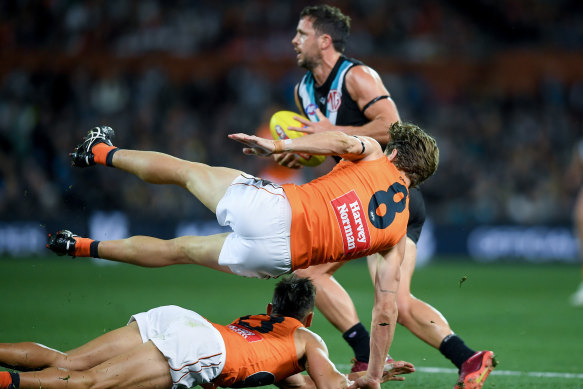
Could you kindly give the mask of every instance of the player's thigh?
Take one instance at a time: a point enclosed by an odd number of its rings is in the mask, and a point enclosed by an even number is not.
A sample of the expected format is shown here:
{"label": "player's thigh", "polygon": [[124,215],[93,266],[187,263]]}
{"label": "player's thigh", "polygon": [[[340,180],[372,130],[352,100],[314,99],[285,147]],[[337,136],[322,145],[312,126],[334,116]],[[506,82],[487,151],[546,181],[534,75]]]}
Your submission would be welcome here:
{"label": "player's thigh", "polygon": [[143,343],[139,330],[136,323],[130,323],[128,325],[106,333],[75,349],[68,351],[64,358],[64,362],[58,366],[72,370],[86,370],[96,366],[103,362],[128,351]]}
{"label": "player's thigh", "polygon": [[299,277],[304,278],[309,278],[313,280],[317,280],[317,278],[324,277],[330,277],[341,267],[347,262],[343,261],[341,262],[334,262],[315,265],[302,269],[297,269],[293,272]]}
{"label": "player's thigh", "polygon": [[222,233],[208,236],[186,236],[175,238],[170,241],[174,247],[180,258],[180,263],[186,264],[188,263],[201,265],[225,272],[232,273],[228,267],[219,265],[218,262],[222,248],[229,233]]}
{"label": "player's thigh", "polygon": [[236,177],[240,176],[243,172],[239,170],[223,167],[217,167],[195,162],[191,162],[185,166],[181,174],[183,177],[185,188],[191,192],[195,196],[209,209],[213,212],[216,212],[216,208],[218,203],[225,194],[228,188]]}
{"label": "player's thigh", "polygon": [[101,388],[126,388],[159,389],[172,387],[172,381],[169,366],[167,360],[150,340],[126,352],[108,360],[93,368],[88,372],[97,383],[96,387]]}

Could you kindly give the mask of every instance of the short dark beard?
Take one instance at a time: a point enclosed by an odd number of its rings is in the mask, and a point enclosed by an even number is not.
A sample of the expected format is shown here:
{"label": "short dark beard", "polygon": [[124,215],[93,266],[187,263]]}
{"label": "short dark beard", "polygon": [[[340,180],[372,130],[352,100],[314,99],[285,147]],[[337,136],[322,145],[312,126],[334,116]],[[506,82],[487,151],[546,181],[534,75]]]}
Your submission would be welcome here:
{"label": "short dark beard", "polygon": [[310,71],[315,68],[316,64],[313,62],[312,62],[305,59],[301,61],[301,64],[299,60],[298,62],[298,66]]}

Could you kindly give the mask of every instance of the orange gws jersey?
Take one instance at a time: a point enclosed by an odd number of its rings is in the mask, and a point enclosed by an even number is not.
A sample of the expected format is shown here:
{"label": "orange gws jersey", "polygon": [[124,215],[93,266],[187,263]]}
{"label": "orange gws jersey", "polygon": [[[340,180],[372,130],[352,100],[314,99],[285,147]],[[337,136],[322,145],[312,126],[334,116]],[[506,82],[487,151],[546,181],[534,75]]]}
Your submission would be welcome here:
{"label": "orange gws jersey", "polygon": [[225,326],[212,323],[221,334],[225,343],[226,351],[225,365],[221,373],[213,382],[223,387],[252,387],[272,384],[299,372],[303,371],[298,362],[294,339],[295,330],[304,325],[299,321],[290,317],[267,316],[263,315],[244,316]]}
{"label": "orange gws jersey", "polygon": [[408,190],[405,182],[400,173],[386,156],[375,160],[363,161],[340,161],[330,173],[301,186],[290,184],[282,185],[290,203],[292,212],[291,245],[292,269],[305,268],[312,265],[330,262],[336,262],[361,257],[388,249],[396,244],[405,234],[409,216],[408,203]]}

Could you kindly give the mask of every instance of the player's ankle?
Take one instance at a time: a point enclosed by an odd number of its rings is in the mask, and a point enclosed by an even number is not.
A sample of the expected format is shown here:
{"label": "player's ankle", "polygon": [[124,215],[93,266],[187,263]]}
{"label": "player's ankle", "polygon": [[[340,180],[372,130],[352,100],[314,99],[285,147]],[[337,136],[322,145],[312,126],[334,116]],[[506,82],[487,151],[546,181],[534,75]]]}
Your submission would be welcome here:
{"label": "player's ankle", "polygon": [[92,147],[91,151],[94,156],[94,163],[109,166],[113,166],[112,159],[113,161],[113,157],[114,153],[120,149],[114,146],[110,146],[105,143],[97,143]]}
{"label": "player's ankle", "polygon": [[361,362],[368,363],[368,360],[370,352],[370,337],[368,332],[366,328],[359,322],[341,335],[353,350],[356,360]]}

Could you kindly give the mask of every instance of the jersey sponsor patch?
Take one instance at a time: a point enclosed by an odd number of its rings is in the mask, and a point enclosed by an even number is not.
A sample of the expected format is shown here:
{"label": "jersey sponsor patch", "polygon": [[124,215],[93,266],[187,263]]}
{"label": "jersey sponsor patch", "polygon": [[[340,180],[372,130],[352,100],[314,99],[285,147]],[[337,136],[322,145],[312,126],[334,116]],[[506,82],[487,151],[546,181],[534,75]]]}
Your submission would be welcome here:
{"label": "jersey sponsor patch", "polygon": [[351,190],[345,194],[335,199],[331,200],[331,204],[334,210],[340,229],[344,247],[344,253],[346,256],[368,250],[371,244],[370,233],[365,219],[366,215],[361,202],[355,191]]}
{"label": "jersey sponsor patch", "polygon": [[342,101],[342,94],[340,90],[331,90],[328,95],[328,99],[327,97],[328,102],[327,107],[329,112],[337,112],[341,105]]}
{"label": "jersey sponsor patch", "polygon": [[307,115],[315,115],[316,113],[317,108],[316,104],[312,103],[311,103],[307,105],[305,109]]}
{"label": "jersey sponsor patch", "polygon": [[249,342],[263,341],[263,337],[255,332],[252,331],[242,326],[233,323],[233,324],[228,325],[227,328],[238,334],[243,337],[243,338]]}

